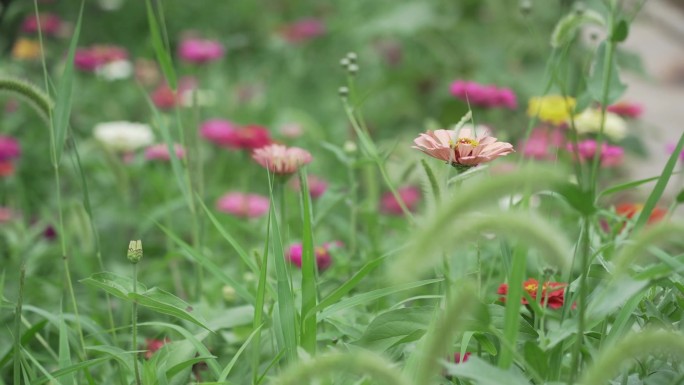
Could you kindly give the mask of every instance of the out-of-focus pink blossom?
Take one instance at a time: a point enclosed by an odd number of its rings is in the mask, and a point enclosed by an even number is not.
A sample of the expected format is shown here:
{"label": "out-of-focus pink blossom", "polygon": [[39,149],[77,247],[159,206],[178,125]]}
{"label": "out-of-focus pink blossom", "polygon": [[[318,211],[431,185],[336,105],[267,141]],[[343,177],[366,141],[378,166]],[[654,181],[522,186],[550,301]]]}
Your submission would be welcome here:
{"label": "out-of-focus pink blossom", "polygon": [[5,161],[12,160],[18,158],[21,154],[21,148],[19,142],[15,139],[11,137],[7,136],[0,136],[0,162]]}
{"label": "out-of-focus pink blossom", "polygon": [[491,85],[484,85],[474,82],[469,81],[457,80],[450,85],[450,91],[453,96],[467,102],[472,105],[487,108],[495,108],[502,107],[510,109],[517,109],[517,100],[516,96],[512,90],[507,88],[501,88]]}
{"label": "out-of-focus pink blossom", "polygon": [[[618,146],[609,145],[605,143],[602,143],[601,150],[601,166],[610,167],[619,165],[622,163],[624,155],[624,149]],[[590,139],[579,142],[577,147],[577,151],[580,161],[587,161],[591,162],[593,159],[597,150],[597,141]],[[568,144],[566,149],[574,154],[574,144]]]}
{"label": "out-of-focus pink blossom", "polygon": [[57,15],[50,13],[41,13],[37,19],[35,13],[26,17],[21,25],[22,32],[30,34],[37,33],[40,27],[42,33],[47,36],[56,36],[59,32],[62,25],[62,21]]}
{"label": "out-of-focus pink blossom", "polygon": [[13,210],[7,207],[0,207],[0,224],[7,223],[16,217],[14,215]]}
{"label": "out-of-focus pink blossom", "polygon": [[153,355],[154,353],[160,349],[166,344],[172,341],[166,337],[164,340],[154,339],[146,339],[146,344],[145,359],[149,360]]}
{"label": "out-of-focus pink blossom", "polygon": [[470,352],[466,352],[462,357],[460,353],[455,353],[454,356],[454,362],[458,364],[458,363],[462,363],[467,362],[471,354]]}
{"label": "out-of-focus pink blossom", "polygon": [[306,150],[296,147],[287,147],[283,145],[276,144],[272,144],[267,146],[256,149],[251,157],[259,164],[267,169],[272,173],[282,175],[289,175],[295,173],[300,167],[312,162],[312,155]]}
{"label": "out-of-focus pink blossom", "polygon": [[[165,143],[159,143],[146,148],[144,153],[145,159],[152,161],[155,160],[170,161],[170,155],[168,147]],[[183,158],[185,155],[185,151],[182,145],[178,144],[174,144],[174,150],[176,154],[177,158]]]}
{"label": "out-of-focus pink blossom", "polygon": [[118,61],[124,61],[128,59],[128,53],[124,48],[111,45],[94,45],[92,46],[78,49],[75,54],[74,60],[74,64],[77,69],[86,72],[93,72],[106,64]]}
{"label": "out-of-focus pink blossom", "polygon": [[[330,252],[330,247],[336,244],[329,243],[314,248],[315,257],[317,269],[320,271],[327,269],[332,263],[332,258]],[[301,269],[302,263],[303,244],[299,243],[290,246],[286,254],[286,258],[292,263]]]}
{"label": "out-of-focus pink blossom", "polygon": [[222,44],[217,41],[213,40],[194,38],[186,38],[179,44],[178,53],[180,59],[186,62],[197,64],[202,64],[218,60],[224,55],[224,48]]}
{"label": "out-of-focus pink blossom", "polygon": [[403,58],[403,52],[402,47],[399,41],[391,39],[383,39],[374,43],[375,50],[377,51],[384,60],[386,64],[393,67],[400,64]]}
{"label": "out-of-focus pink blossom", "polygon": [[[397,192],[408,210],[412,212],[416,210],[418,204],[421,198],[421,192],[419,188],[414,186],[408,186],[397,189]],[[404,215],[403,211],[399,203],[391,192],[387,192],[381,197],[380,208],[383,213],[391,215]]]}
{"label": "out-of-focus pink blossom", "polygon": [[632,118],[636,119],[640,117],[643,112],[643,108],[640,104],[627,102],[618,102],[618,103],[611,105],[607,107],[607,111],[612,112],[623,117]]}
{"label": "out-of-focus pink blossom", "polygon": [[[671,143],[666,146],[667,151],[671,154],[675,151],[676,145],[673,143]],[[682,151],[679,155],[679,159],[684,162],[684,151]]]}
{"label": "out-of-focus pink blossom", "polygon": [[154,61],[146,59],[136,59],[134,65],[134,69],[135,79],[139,81],[142,85],[147,86],[151,86],[158,83],[161,77],[157,64]]}
{"label": "out-of-focus pink blossom", "polygon": [[533,130],[526,142],[521,143],[522,151],[523,156],[539,160],[551,160],[556,158],[558,149],[564,147],[564,136],[562,130],[556,127],[551,128],[539,127]]}
{"label": "out-of-focus pink blossom", "polygon": [[14,163],[11,161],[0,161],[0,178],[4,177],[8,177],[14,174],[15,168]]}
{"label": "out-of-focus pink blossom", "polygon": [[256,150],[272,143],[272,141],[269,130],[263,126],[255,125],[248,125],[238,129],[238,130],[233,131],[232,135],[227,142],[227,146],[234,149],[250,150]]}
{"label": "out-of-focus pink blossom", "polygon": [[257,218],[266,214],[269,210],[270,202],[268,198],[257,194],[247,194],[239,192],[230,192],[219,198],[216,204],[217,210],[240,217],[249,218]]}
{"label": "out-of-focus pink blossom", "polygon": [[[328,183],[324,180],[316,176],[312,175],[307,175],[307,181],[311,197],[315,199],[319,197],[324,194],[328,187]],[[301,187],[299,179],[293,179],[292,185],[297,191],[301,191]]]}
{"label": "out-of-focus pink blossom", "polygon": [[192,77],[182,77],[178,83],[178,91],[175,92],[165,83],[160,84],[151,94],[151,98],[156,107],[162,110],[168,110],[172,109],[181,103],[181,96],[183,93],[197,89],[197,80]]}
{"label": "out-of-focus pink blossom", "polygon": [[298,43],[302,43],[323,35],[326,31],[325,25],[321,20],[313,18],[306,18],[294,22],[286,26],[281,29],[281,36],[287,41],[294,44]]}
{"label": "out-of-focus pink blossom", "polygon": [[233,139],[235,131],[239,130],[239,126],[229,121],[221,119],[210,119],[203,123],[200,128],[200,135],[206,139],[220,146],[227,147]]}
{"label": "out-of-focus pink blossom", "polygon": [[279,131],[282,136],[292,139],[300,137],[303,133],[303,129],[301,125],[297,123],[287,123],[279,127]]}

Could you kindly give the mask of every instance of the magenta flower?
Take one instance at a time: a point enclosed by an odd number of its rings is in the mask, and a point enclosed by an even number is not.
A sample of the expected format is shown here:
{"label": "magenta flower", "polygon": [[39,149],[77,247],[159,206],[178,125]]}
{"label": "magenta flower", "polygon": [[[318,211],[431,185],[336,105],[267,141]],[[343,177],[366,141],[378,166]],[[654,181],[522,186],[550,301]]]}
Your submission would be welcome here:
{"label": "magenta flower", "polygon": [[49,13],[41,13],[37,19],[34,13],[23,20],[21,27],[22,32],[30,34],[38,33],[39,27],[39,23],[43,34],[49,36],[54,36],[58,34],[63,22],[57,15]]}
{"label": "magenta flower", "polygon": [[224,195],[217,200],[216,205],[217,210],[240,217],[247,218],[258,218],[268,213],[270,204],[269,198],[255,194],[247,194],[239,192],[231,192]]}
{"label": "magenta flower", "polygon": [[21,154],[21,150],[19,142],[15,139],[11,137],[7,136],[0,136],[0,162],[12,160],[18,158]]}
{"label": "magenta flower", "polygon": [[[330,253],[330,249],[334,244],[327,243],[325,244],[314,248],[317,269],[320,271],[327,269],[332,263],[332,258]],[[299,243],[290,246],[285,256],[289,261],[301,269],[302,263],[302,257],[303,247],[301,243]]]}
{"label": "magenta flower", "polygon": [[181,41],[178,50],[178,54],[181,60],[191,63],[200,64],[211,62],[220,59],[224,54],[224,48],[222,44],[217,41],[213,40],[193,38],[188,38]]}
{"label": "magenta flower", "polygon": [[326,32],[325,24],[320,20],[312,18],[307,18],[299,20],[288,25],[281,29],[281,36],[287,41],[294,44],[298,43],[302,43],[322,35]]}
{"label": "magenta flower", "polygon": [[458,132],[453,130],[437,130],[424,133],[414,140],[415,148],[433,157],[444,161],[460,169],[473,167],[483,163],[489,162],[497,158],[514,152],[512,145],[505,142],[498,142],[495,137],[492,137],[487,130],[482,130],[477,136],[472,128],[461,128]]}
{"label": "magenta flower", "polygon": [[[324,180],[316,176],[312,175],[308,175],[307,178],[308,185],[311,197],[315,199],[319,197],[324,194],[328,187],[328,183]],[[295,179],[292,183],[292,187],[297,191],[301,191],[301,188],[299,179]]]}
{"label": "magenta flower", "polygon": [[[601,166],[610,167],[619,165],[622,163],[624,155],[624,150],[618,146],[609,145],[605,143],[602,143],[601,150]],[[597,141],[591,139],[578,142],[577,151],[580,161],[585,161],[592,162],[597,149]],[[573,153],[575,148],[573,144],[567,144],[567,150]]]}
{"label": "magenta flower", "polygon": [[607,111],[612,112],[623,117],[632,118],[636,119],[640,117],[643,112],[643,108],[640,104],[627,102],[618,102],[618,103],[611,105],[607,107]]}
{"label": "magenta flower", "polygon": [[75,52],[74,63],[75,67],[80,70],[86,72],[93,72],[106,64],[118,61],[123,61],[128,59],[128,53],[124,48],[111,45],[96,45],[84,48],[80,48]]}
{"label": "magenta flower", "polygon": [[[161,143],[146,147],[144,155],[146,160],[153,161],[153,160],[170,161],[170,155],[168,147],[165,143]],[[185,150],[182,145],[178,144],[174,144],[174,148],[177,158],[183,158],[185,155]]]}
{"label": "magenta flower", "polygon": [[457,98],[467,102],[472,105],[487,108],[491,108],[504,107],[509,109],[513,109],[517,108],[517,98],[511,89],[505,88],[498,88],[492,85],[484,85],[474,82],[458,80],[450,84],[450,93]]}
{"label": "magenta flower", "polygon": [[270,133],[267,128],[257,125],[248,125],[233,131],[230,137],[226,142],[227,146],[234,149],[253,150],[263,147],[272,143]]}
{"label": "magenta flower", "polygon": [[229,143],[233,140],[234,135],[234,131],[239,130],[239,126],[229,121],[220,119],[210,119],[203,123],[200,128],[200,135],[204,138],[220,146],[227,147]]}
{"label": "magenta flower", "polygon": [[275,144],[270,145],[256,149],[251,157],[263,167],[267,169],[272,173],[282,175],[290,175],[297,171],[300,167],[309,163],[312,161],[312,155],[307,151],[297,147],[287,147],[283,145]]}
{"label": "magenta flower", "polygon": [[[401,198],[408,210],[412,212],[416,210],[418,204],[421,198],[421,192],[419,188],[414,186],[407,186],[398,189],[397,192]],[[391,215],[404,215],[403,211],[399,203],[391,192],[387,192],[381,197],[380,206],[381,212]]]}

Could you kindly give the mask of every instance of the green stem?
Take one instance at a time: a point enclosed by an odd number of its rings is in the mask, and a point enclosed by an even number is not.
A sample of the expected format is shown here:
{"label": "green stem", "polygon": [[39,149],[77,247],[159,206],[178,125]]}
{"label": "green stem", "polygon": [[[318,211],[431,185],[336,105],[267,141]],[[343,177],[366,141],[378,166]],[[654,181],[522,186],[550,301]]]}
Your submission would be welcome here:
{"label": "green stem", "polygon": [[19,287],[19,295],[17,300],[14,324],[14,338],[13,383],[17,385],[21,384],[20,380],[21,378],[20,374],[21,342],[21,317],[23,301],[23,292],[25,276],[25,266],[22,264],[20,268]]}
{"label": "green stem", "polygon": [[[133,300],[132,319],[132,347],[133,351],[138,351],[137,336],[137,300]],[[134,356],[134,372],[136,381],[136,385],[142,385],[139,369],[138,358],[136,353]],[[133,263],[133,293],[136,294],[137,292],[137,263]]]}
{"label": "green stem", "polygon": [[578,321],[576,341],[572,353],[571,368],[568,380],[568,385],[573,385],[576,377],[579,373],[581,362],[580,354],[583,343],[583,339],[586,326],[585,318],[586,308],[587,286],[586,282],[589,266],[589,254],[590,250],[589,233],[591,224],[589,218],[584,216],[582,230],[580,241],[580,265],[581,273],[579,281],[579,289],[577,305],[578,313]]}

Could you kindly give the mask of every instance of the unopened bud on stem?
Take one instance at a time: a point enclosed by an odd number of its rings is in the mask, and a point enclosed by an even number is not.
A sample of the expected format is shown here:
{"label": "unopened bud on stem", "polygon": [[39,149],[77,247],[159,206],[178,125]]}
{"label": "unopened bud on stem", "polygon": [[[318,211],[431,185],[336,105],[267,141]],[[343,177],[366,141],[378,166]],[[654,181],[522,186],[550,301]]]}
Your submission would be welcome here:
{"label": "unopened bud on stem", "polygon": [[136,264],[142,259],[143,253],[142,245],[141,240],[132,240],[129,242],[129,246],[127,254],[128,259],[131,263]]}

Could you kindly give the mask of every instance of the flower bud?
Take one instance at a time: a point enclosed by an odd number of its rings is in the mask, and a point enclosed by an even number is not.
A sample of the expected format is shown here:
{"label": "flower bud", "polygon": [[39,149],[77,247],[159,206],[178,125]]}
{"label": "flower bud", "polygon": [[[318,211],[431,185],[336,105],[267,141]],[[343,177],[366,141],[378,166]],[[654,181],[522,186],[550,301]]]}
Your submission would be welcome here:
{"label": "flower bud", "polygon": [[356,64],[350,64],[347,68],[349,73],[352,75],[354,75],[358,72],[359,68],[360,67]]}
{"label": "flower bud", "polygon": [[136,241],[132,240],[129,242],[129,246],[127,256],[128,259],[131,263],[136,264],[142,259],[143,253],[142,244],[140,239]]}
{"label": "flower bud", "polygon": [[236,300],[236,292],[235,288],[229,285],[225,285],[222,289],[222,292],[224,300],[228,302],[232,302]]}
{"label": "flower bud", "polygon": [[349,59],[345,57],[340,60],[340,64],[343,68],[347,68],[351,63]]}
{"label": "flower bud", "polygon": [[346,57],[350,63],[354,63],[356,62],[358,57],[356,53],[354,52],[350,52],[348,53],[347,53]]}
{"label": "flower bud", "polygon": [[345,142],[343,147],[344,151],[350,154],[354,153],[357,151],[357,147],[355,143],[352,141],[349,141]]}
{"label": "flower bud", "polygon": [[341,97],[347,97],[349,92],[349,90],[348,88],[343,86],[344,87],[339,87],[338,92]]}

